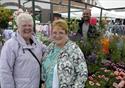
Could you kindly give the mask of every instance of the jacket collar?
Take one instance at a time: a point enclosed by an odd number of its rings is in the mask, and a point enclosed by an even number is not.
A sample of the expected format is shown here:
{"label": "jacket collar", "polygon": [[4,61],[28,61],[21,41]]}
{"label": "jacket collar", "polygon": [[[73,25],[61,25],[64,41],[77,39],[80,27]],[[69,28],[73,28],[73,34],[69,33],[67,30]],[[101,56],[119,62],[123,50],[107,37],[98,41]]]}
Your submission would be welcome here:
{"label": "jacket collar", "polygon": [[36,41],[34,36],[32,36],[32,41],[33,41],[32,45],[27,45],[25,41],[21,35],[17,32],[16,32],[15,36],[14,36],[18,43],[24,48],[30,48],[30,49],[35,47],[35,46],[37,42],[38,41]]}
{"label": "jacket collar", "polygon": [[[62,49],[61,51],[65,50],[65,49],[69,48],[72,41],[71,41],[68,39],[66,43]],[[50,50],[54,49],[55,45],[56,47],[55,42],[52,42],[49,46],[49,50],[50,48],[49,52]]]}

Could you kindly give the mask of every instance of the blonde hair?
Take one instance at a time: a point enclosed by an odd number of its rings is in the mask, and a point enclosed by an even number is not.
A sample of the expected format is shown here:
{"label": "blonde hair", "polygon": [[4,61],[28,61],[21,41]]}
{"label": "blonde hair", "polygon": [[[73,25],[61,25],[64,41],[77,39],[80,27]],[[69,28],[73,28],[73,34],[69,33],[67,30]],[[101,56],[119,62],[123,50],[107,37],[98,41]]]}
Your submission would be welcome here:
{"label": "blonde hair", "polygon": [[65,30],[66,33],[68,33],[68,25],[66,21],[62,19],[60,19],[53,22],[53,28],[56,26],[60,27],[64,30]]}
{"label": "blonde hair", "polygon": [[17,26],[18,26],[24,21],[28,21],[32,23],[33,26],[33,19],[31,15],[27,13],[21,13],[17,16],[16,21]]}

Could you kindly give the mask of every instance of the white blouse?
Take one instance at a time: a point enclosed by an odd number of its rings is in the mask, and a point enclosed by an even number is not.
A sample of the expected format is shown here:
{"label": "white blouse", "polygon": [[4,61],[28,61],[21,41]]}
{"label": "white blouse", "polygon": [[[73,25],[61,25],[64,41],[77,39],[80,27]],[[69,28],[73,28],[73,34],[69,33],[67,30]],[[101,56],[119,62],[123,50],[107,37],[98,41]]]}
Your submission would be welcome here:
{"label": "white blouse", "polygon": [[53,85],[52,83],[52,88],[59,88],[59,83],[57,71],[57,63],[54,68],[53,79],[53,83],[52,81]]}

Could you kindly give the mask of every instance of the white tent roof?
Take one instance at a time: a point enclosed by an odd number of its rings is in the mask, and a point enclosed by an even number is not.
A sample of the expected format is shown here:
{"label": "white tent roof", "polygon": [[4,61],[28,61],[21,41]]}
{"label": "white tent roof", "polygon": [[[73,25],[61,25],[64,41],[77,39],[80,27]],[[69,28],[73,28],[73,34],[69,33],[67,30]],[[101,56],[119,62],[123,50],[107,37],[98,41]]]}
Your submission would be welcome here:
{"label": "white tent roof", "polygon": [[[106,9],[115,8],[125,7],[125,0],[98,0],[97,6],[98,6],[102,7]],[[123,10],[116,10],[118,11],[114,10],[110,11],[103,10],[102,14],[103,18],[105,16],[111,18],[120,18],[125,19],[125,9]],[[94,7],[92,8],[91,9],[93,18],[94,17],[100,17],[100,11],[102,10]],[[71,17],[80,19],[82,16],[82,12],[71,12]],[[66,13],[62,13],[63,17],[68,17],[68,14]]]}
{"label": "white tent roof", "polygon": [[[37,5],[44,9],[50,9],[50,4],[44,3],[35,2],[35,5]],[[28,0],[20,0],[21,4],[22,5],[26,7],[32,7],[32,0],[24,4],[22,4]],[[1,5],[2,4],[11,2],[16,3],[18,3],[18,0],[0,0]],[[6,6],[7,8],[12,9],[18,9],[18,7],[17,6],[13,6],[10,5]],[[41,1],[45,1],[49,2],[51,0],[43,0]],[[37,8],[36,10],[38,10]]]}
{"label": "white tent roof", "polygon": [[[116,8],[125,7],[125,0],[96,0],[98,1],[97,6],[100,6],[107,9],[110,8]],[[111,11],[109,12],[110,11],[105,11],[103,10],[102,16],[105,16],[115,18],[125,18],[125,8],[124,10],[120,10],[116,12],[117,11]],[[79,8],[77,11],[75,10],[77,12],[71,12],[71,17],[74,17],[80,19],[82,16],[82,12],[80,12]],[[100,17],[100,12],[101,10],[97,8],[92,8],[92,16],[95,17]],[[34,3],[42,7],[43,8],[50,9],[50,5],[46,4],[45,5],[42,3],[43,4],[39,3]],[[18,0],[0,0],[2,2],[0,3],[11,2],[18,2]],[[29,7],[31,7],[32,4],[31,1],[30,2],[25,4],[24,6]],[[62,13],[62,14],[64,17],[68,17],[68,13]],[[6,6],[9,8],[16,8],[17,10],[17,7],[15,6]],[[28,0],[21,0],[21,4],[24,4],[22,3]],[[51,1],[49,0],[43,0],[46,1]],[[75,9],[71,9],[72,11]]]}
{"label": "white tent roof", "polygon": [[125,7],[125,0],[98,0],[98,1],[102,7],[107,9],[108,8],[116,8]]}
{"label": "white tent roof", "polygon": [[[103,10],[102,15],[102,17],[106,17],[114,19],[112,18],[120,18],[125,19],[125,12],[121,12],[109,11]],[[100,12],[101,10],[97,8],[93,7],[94,8],[91,8],[92,17],[100,17]],[[80,11],[78,12],[72,12],[70,13],[71,17],[71,18],[75,18],[80,19],[82,17],[82,13],[84,13]],[[63,17],[68,17],[68,13],[61,13]]]}
{"label": "white tent roof", "polygon": [[[115,10],[109,11],[103,10],[102,15],[103,16],[113,18],[125,18],[125,12],[119,12],[113,11]],[[92,12],[92,16],[99,17],[100,17],[100,12],[101,10],[97,8],[93,7],[91,10]]]}
{"label": "white tent roof", "polygon": [[[123,8],[124,7],[125,8],[125,0],[98,0],[99,4],[99,6],[100,6],[106,9],[115,8]],[[118,18],[125,18],[125,9],[117,9],[118,10],[113,10],[109,12],[108,13],[110,17],[110,15]]]}

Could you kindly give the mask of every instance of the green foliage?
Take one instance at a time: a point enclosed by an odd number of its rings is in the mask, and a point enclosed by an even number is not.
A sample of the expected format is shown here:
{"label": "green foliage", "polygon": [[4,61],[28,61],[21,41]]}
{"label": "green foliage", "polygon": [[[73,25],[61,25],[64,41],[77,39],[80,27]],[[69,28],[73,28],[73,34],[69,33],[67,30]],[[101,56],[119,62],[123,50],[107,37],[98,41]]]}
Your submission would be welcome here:
{"label": "green foliage", "polygon": [[119,80],[118,80],[114,77],[110,77],[109,81],[108,81],[107,85],[104,85],[109,88],[115,88],[112,86],[114,82],[119,82]]}
{"label": "green foliage", "polygon": [[125,64],[125,39],[123,37],[123,45],[122,50],[121,53],[122,51],[121,55],[121,59]]}
{"label": "green foliage", "polygon": [[84,53],[85,55],[89,55],[93,52],[98,52],[100,49],[100,45],[98,37],[97,39],[90,38],[92,39],[87,39],[86,41],[80,40],[82,41],[76,41],[76,42]]}
{"label": "green foliage", "polygon": [[93,30],[92,37],[94,39],[98,39],[101,35],[101,31],[103,31],[99,29],[98,26],[92,26],[91,30]]}
{"label": "green foliage", "polygon": [[89,73],[91,74],[96,72],[100,67],[96,64],[89,64],[87,65]]}
{"label": "green foliage", "polygon": [[3,7],[0,7],[0,28],[4,28],[2,29],[7,28],[9,20],[9,17],[12,15],[12,11]]}
{"label": "green foliage", "polygon": [[50,44],[50,41],[48,37],[46,36],[44,36],[44,34],[40,32],[36,32],[36,37],[39,42],[41,42],[42,40],[43,44],[48,45]]}
{"label": "green foliage", "polygon": [[105,25],[103,21],[101,23],[100,21],[99,28],[100,30],[104,31],[105,29]]}
{"label": "green foliage", "polygon": [[116,63],[119,62],[120,62],[121,56],[122,51],[121,53],[121,47],[120,49],[121,45],[119,45],[120,41],[119,42],[119,37],[116,36],[115,35],[110,43],[110,54],[112,58],[112,61]]}
{"label": "green foliage", "polygon": [[79,25],[77,24],[79,24],[78,20],[74,18],[74,19],[69,20],[71,21],[66,20],[68,24],[69,28],[69,33],[72,32],[77,32],[78,28],[79,30]]}
{"label": "green foliage", "polygon": [[85,55],[90,55],[93,49],[92,44],[90,41],[85,41],[87,42],[83,42],[83,47],[82,51],[83,51]]}
{"label": "green foliage", "polygon": [[97,52],[97,64],[100,65],[103,60],[106,60],[107,56],[105,53],[100,50],[100,51]]}

